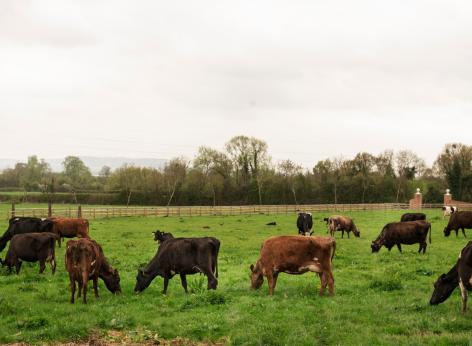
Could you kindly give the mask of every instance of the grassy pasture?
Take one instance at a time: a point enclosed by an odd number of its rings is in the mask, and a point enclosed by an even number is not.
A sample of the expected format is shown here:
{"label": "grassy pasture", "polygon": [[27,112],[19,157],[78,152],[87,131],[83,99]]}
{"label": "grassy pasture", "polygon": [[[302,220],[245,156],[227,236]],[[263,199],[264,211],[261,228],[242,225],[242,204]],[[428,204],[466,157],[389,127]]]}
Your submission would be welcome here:
{"label": "grassy pasture", "polygon": [[[249,265],[257,260],[262,241],[272,235],[296,234],[295,215],[278,215],[166,218],[120,218],[91,220],[91,235],[102,245],[109,260],[120,272],[123,292],[122,296],[112,296],[100,281],[100,299],[95,299],[89,284],[89,305],[70,304],[69,282],[64,267],[64,248],[57,248],[58,270],[53,277],[48,266],[44,275],[38,275],[38,264],[24,264],[20,275],[7,275],[7,269],[0,269],[0,343],[24,342],[34,343],[74,341],[87,339],[88,335],[118,330],[136,343],[157,337],[167,339],[181,337],[198,341],[222,341],[237,345],[412,344],[469,344],[472,340],[471,311],[464,316],[460,315],[460,294],[458,289],[444,304],[434,307],[428,305],[434,280],[453,265],[460,250],[468,241],[461,236],[446,238],[441,234],[445,224],[439,211],[426,211],[433,226],[432,242],[425,255],[417,254],[418,246],[403,246],[403,255],[395,248],[389,253],[384,247],[378,254],[371,254],[370,243],[378,234],[385,223],[399,219],[402,212],[398,211],[350,212],[361,231],[361,238],[342,239],[336,233],[337,251],[334,261],[335,296],[318,297],[319,277],[309,273],[299,276],[280,274],[274,297],[267,296],[267,283],[258,291],[249,290]],[[156,229],[170,231],[176,236],[214,236],[221,240],[219,263],[219,285],[217,291],[206,291],[206,277],[196,275],[187,277],[192,294],[184,294],[178,275],[170,281],[167,297],[162,295],[163,280],[157,277],[149,288],[138,296],[133,293],[137,268],[150,260],[157,250],[151,232]],[[319,221],[328,214],[315,214],[315,234],[326,235],[326,226]],[[0,229],[6,229],[7,221],[1,218]],[[277,226],[264,226],[269,221],[277,221]]]}

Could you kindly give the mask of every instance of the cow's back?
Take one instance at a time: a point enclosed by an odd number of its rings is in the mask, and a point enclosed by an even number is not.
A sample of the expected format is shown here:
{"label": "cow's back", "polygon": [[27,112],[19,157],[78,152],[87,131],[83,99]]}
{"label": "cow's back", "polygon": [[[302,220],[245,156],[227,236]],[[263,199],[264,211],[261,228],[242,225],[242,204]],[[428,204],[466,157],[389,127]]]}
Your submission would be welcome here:
{"label": "cow's back", "polygon": [[472,212],[470,211],[459,211],[452,214],[451,213],[451,217],[449,220],[448,227],[450,226],[454,229],[462,227],[468,228],[472,228]]}

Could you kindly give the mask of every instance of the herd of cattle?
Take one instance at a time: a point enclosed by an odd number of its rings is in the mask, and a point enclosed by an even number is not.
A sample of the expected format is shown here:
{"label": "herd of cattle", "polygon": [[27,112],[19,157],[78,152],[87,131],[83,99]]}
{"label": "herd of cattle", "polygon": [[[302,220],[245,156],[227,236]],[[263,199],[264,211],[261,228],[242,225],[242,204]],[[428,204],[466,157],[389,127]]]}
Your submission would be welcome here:
{"label": "herd of cattle", "polygon": [[[14,217],[9,220],[8,228],[0,239],[0,253],[10,243],[5,259],[0,259],[0,265],[9,267],[9,273],[14,266],[18,275],[23,261],[40,263],[40,273],[44,272],[47,263],[51,264],[52,273],[56,271],[55,245],[61,246],[61,238],[80,238],[68,241],[65,253],[65,266],[70,278],[71,304],[75,302],[76,282],[78,289],[78,297],[83,296],[83,302],[86,303],[88,281],[93,281],[94,295],[98,297],[98,278],[102,279],[109,291],[116,294],[121,292],[119,271],[109,264],[100,245],[89,237],[89,224],[86,219],[76,218],[54,218]],[[313,272],[319,275],[321,282],[320,295],[328,287],[330,294],[334,294],[334,278],[332,270],[332,263],[336,250],[335,232],[346,232],[349,239],[351,231],[355,237],[360,237],[361,232],[352,219],[346,216],[336,215],[323,219],[331,236],[313,236],[313,216],[309,213],[299,213],[296,223],[299,235],[270,237],[263,242],[257,262],[250,266],[252,288],[257,289],[261,287],[266,276],[268,282],[269,294],[273,294],[279,273],[298,274]],[[164,281],[163,293],[166,294],[169,280],[178,273],[183,287],[187,293],[187,284],[186,275],[198,273],[204,274],[208,281],[208,289],[216,289],[218,284],[218,258],[220,241],[213,237],[189,238],[175,238],[171,233],[156,231],[153,239],[159,243],[156,254],[144,268],[138,269],[134,291],[138,293],[146,289],[157,275],[163,277]],[[379,235],[371,244],[371,252],[378,252],[384,245],[389,251],[395,246],[402,252],[401,245],[419,244],[419,252],[426,252],[428,235],[431,244],[431,226],[424,213],[407,213],[402,216],[400,222],[392,222],[385,225]],[[466,311],[467,291],[472,289],[472,240],[460,253],[458,261],[447,274],[442,274],[434,285],[434,290],[430,303],[434,305],[445,301],[457,286],[461,288],[462,304],[462,312]],[[449,236],[451,231],[462,232],[465,238],[465,229],[472,229],[472,212],[448,208],[450,219],[444,231],[444,236]]]}

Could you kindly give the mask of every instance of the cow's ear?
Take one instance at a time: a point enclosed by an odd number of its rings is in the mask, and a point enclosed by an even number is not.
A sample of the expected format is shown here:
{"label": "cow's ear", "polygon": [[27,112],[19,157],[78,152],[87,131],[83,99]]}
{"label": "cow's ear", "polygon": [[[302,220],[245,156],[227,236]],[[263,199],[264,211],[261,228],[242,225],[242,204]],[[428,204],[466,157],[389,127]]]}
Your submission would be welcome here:
{"label": "cow's ear", "polygon": [[254,265],[252,264],[251,263],[250,268],[251,272],[254,272]]}

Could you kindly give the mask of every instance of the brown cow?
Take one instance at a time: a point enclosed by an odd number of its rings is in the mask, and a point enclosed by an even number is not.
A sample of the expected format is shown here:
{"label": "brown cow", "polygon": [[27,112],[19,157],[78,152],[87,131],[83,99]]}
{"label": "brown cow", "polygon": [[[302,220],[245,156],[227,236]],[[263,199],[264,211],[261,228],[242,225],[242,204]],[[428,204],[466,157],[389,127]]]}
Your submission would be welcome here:
{"label": "brown cow", "polygon": [[74,237],[89,238],[89,223],[87,219],[77,218],[52,218],[49,220],[52,220],[54,225],[51,231],[59,236],[58,242],[59,248],[61,245],[61,238],[72,238]]}
{"label": "brown cow", "polygon": [[260,257],[255,266],[251,264],[251,284],[253,289],[257,289],[261,287],[264,280],[263,276],[267,277],[269,289],[269,295],[273,295],[277,279],[279,273],[283,272],[289,274],[302,274],[309,271],[317,273],[320,277],[321,281],[320,296],[328,284],[330,295],[334,294],[334,279],[332,271],[332,260],[334,256],[336,245],[335,239],[331,237],[321,237],[317,236],[313,237],[297,236],[277,236],[266,239],[261,247]]}
{"label": "brown cow", "polygon": [[358,237],[360,236],[360,232],[356,226],[351,218],[344,216],[337,215],[333,215],[328,219],[329,221],[329,228],[330,234],[333,238],[334,236],[335,231],[341,231],[342,233],[342,239],[344,235],[344,232],[347,232],[348,238],[349,238],[351,230],[357,238]]}
{"label": "brown cow", "polygon": [[76,289],[75,282],[77,281],[79,290],[78,297],[80,297],[83,289],[83,302],[87,303],[86,298],[88,282],[91,278],[93,282],[95,297],[98,297],[98,290],[97,286],[99,277],[103,280],[108,290],[113,293],[117,293],[121,292],[120,281],[120,277],[118,271],[110,266],[105,257],[101,246],[93,240],[87,239],[80,239],[76,240],[71,240],[67,242],[67,246],[65,258],[66,269],[69,273],[71,292],[71,303],[74,303],[75,289]]}

